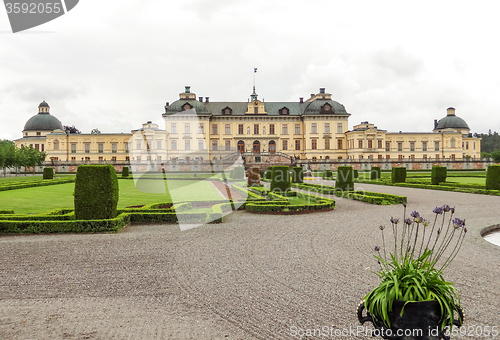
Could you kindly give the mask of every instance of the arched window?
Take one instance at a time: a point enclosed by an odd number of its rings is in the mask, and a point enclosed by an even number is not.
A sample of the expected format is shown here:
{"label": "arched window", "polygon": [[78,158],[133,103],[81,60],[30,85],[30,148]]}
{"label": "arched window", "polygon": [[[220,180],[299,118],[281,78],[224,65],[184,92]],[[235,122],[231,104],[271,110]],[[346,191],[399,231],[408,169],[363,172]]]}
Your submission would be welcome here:
{"label": "arched window", "polygon": [[269,143],[269,152],[273,153],[276,152],[276,142],[272,140]]}
{"label": "arched window", "polygon": [[244,141],[240,140],[239,142],[238,140],[237,147],[238,151],[242,153],[245,152],[245,145]]}
{"label": "arched window", "polygon": [[54,151],[58,151],[59,149],[59,141],[56,139],[54,142]]}
{"label": "arched window", "polygon": [[256,140],[256,141],[253,142],[253,152],[256,153],[260,153],[260,142]]}

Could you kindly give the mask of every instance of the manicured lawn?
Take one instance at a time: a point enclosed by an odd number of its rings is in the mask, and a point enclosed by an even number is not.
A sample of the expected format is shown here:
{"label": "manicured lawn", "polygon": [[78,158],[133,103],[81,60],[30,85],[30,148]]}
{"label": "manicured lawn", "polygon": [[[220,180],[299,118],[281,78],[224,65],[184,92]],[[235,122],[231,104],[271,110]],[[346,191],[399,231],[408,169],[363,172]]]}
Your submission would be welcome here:
{"label": "manicured lawn", "polygon": [[[222,199],[209,181],[180,181],[171,180],[167,181],[169,189],[168,193],[165,187],[165,182],[161,180],[145,180],[139,182],[139,191],[136,187],[133,180],[123,180],[119,179],[120,197],[118,204],[118,208],[124,208],[128,206],[134,206],[155,203],[176,201],[215,200],[220,200]],[[0,210],[11,209],[17,214],[42,213],[61,208],[73,209],[73,201],[74,183],[47,186],[4,191],[0,192]]]}
{"label": "manicured lawn", "polygon": [[[13,183],[19,182],[34,181],[32,182],[38,181],[42,181],[43,179],[44,178],[40,175],[32,176],[31,175],[25,176],[23,175],[11,177],[2,177],[0,174],[0,184],[4,183],[8,183],[12,184]],[[63,175],[59,176],[55,176],[54,178],[61,178],[74,177],[74,175]]]}
{"label": "manicured lawn", "polygon": [[446,183],[447,182],[452,182],[464,184],[478,184],[485,185],[486,179],[485,177],[447,177]]}

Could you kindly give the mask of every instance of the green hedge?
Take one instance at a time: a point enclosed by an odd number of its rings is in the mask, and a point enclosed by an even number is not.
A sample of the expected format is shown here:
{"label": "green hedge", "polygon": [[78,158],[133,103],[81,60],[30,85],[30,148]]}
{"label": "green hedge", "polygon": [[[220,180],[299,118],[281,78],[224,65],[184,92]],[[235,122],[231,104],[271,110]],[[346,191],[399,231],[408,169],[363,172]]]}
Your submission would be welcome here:
{"label": "green hedge", "polygon": [[491,190],[500,190],[500,165],[490,165],[487,167],[486,180],[486,189]]}
{"label": "green hedge", "polygon": [[358,170],[354,170],[354,178],[358,178],[359,176],[359,171]]}
{"label": "green hedge", "polygon": [[381,178],[381,168],[379,167],[372,167],[371,170],[371,177],[370,175],[371,180],[377,180]]}
{"label": "green hedge", "polygon": [[292,172],[292,182],[295,183],[303,183],[304,176],[304,172],[302,167],[293,167]]}
{"label": "green hedge", "polygon": [[128,166],[124,166],[122,170],[122,177],[126,178],[127,177],[129,176],[129,168]]}
{"label": "green hedge", "polygon": [[265,179],[270,180],[272,179],[272,168],[274,167],[270,167],[266,169],[265,175]]}
{"label": "green hedge", "polygon": [[46,186],[53,185],[70,183],[75,182],[75,178],[63,178],[65,179],[42,180],[17,182],[15,183],[8,183],[10,182],[0,184],[0,191],[4,191],[11,190],[28,188],[33,187]]}
{"label": "green hedge", "polygon": [[0,210],[0,214],[14,214],[14,210]]}
{"label": "green hedge", "polygon": [[290,176],[289,167],[287,166],[274,166],[272,172],[271,186],[270,187],[271,191],[273,191],[277,189],[281,190],[283,192],[287,191],[290,187]]}
{"label": "green hedge", "polygon": [[332,170],[325,170],[324,173],[323,177],[326,178],[331,178],[333,174],[332,175]]}
{"label": "green hedge", "polygon": [[52,180],[54,176],[54,169],[50,167],[45,167],[43,170],[43,179],[46,180]]}
{"label": "green hedge", "polygon": [[78,220],[87,220],[112,219],[116,217],[117,213],[117,205],[119,197],[118,181],[113,165],[80,165],[77,170],[75,185],[74,199],[75,209],[75,218]]}
{"label": "green hedge", "polygon": [[350,191],[354,190],[354,172],[352,166],[340,166],[337,168],[337,172],[335,184],[335,188],[341,190],[346,191]]}
{"label": "green hedge", "polygon": [[402,167],[394,167],[393,169],[392,167],[391,177],[392,183],[404,183],[406,180],[406,168]]}
{"label": "green hedge", "polygon": [[431,184],[436,185],[438,185],[443,182],[446,182],[447,172],[447,168],[442,166],[433,166],[431,172]]}

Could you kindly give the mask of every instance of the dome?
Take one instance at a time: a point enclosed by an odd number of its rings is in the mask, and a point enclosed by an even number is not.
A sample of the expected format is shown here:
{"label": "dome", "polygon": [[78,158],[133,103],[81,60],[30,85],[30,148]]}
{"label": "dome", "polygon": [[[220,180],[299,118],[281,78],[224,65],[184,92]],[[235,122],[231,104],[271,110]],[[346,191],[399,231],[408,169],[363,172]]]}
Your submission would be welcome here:
{"label": "dome", "polygon": [[44,101],[40,103],[39,106],[40,107],[51,107]]}
{"label": "dome", "polygon": [[195,99],[187,100],[180,99],[172,103],[170,106],[166,107],[166,113],[171,114],[179,113],[183,111],[184,111],[183,105],[188,104],[194,109],[197,114],[202,113],[208,113],[207,109],[203,103]]}
{"label": "dome", "polygon": [[311,102],[310,103],[305,110],[304,114],[316,114],[321,111],[325,104],[329,104],[331,112],[335,114],[347,114],[347,112],[344,106],[344,105],[332,100],[324,100],[318,99]]}
{"label": "dome", "polygon": [[467,123],[461,118],[455,115],[455,109],[453,108],[448,108],[447,112],[447,116],[439,120],[436,125],[435,130],[448,129],[465,129],[470,130],[470,129]]}
{"label": "dome", "polygon": [[26,123],[24,127],[23,131],[52,131],[56,129],[60,129],[63,130],[63,126],[61,122],[57,118],[53,116],[48,113],[38,113],[38,114],[30,118]]}

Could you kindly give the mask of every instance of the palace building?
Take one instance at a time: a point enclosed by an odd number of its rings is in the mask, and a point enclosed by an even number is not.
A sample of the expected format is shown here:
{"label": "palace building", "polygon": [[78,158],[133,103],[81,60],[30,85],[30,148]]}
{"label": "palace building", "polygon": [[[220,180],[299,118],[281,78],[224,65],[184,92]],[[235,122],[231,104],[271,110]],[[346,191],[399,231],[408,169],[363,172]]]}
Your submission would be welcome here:
{"label": "palace building", "polygon": [[107,162],[119,164],[135,163],[168,164],[173,162],[187,163],[191,161],[217,161],[240,152],[248,162],[288,162],[294,159],[328,162],[343,160],[360,160],[429,162],[445,160],[480,159],[480,138],[473,137],[466,122],[455,114],[455,108],[448,108],[446,116],[434,122],[434,130],[426,132],[388,132],[366,121],[349,128],[348,121],[351,114],[323,88],[306,99],[300,98],[295,102],[266,102],[258,98],[255,88],[246,102],[211,102],[208,97],[197,97],[187,85],[178,99],[165,105],[162,116],[165,121],[165,130],[152,122],[142,123],[142,128],[133,130],[129,133],[89,134],[69,134],[64,131],[62,123],[50,113],[50,106],[44,100],[38,107],[39,112],[27,121],[23,130],[23,137],[15,141],[17,146],[30,145],[47,153],[46,161],[75,165],[86,162],[98,163]]}

